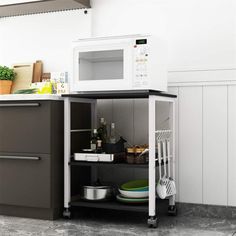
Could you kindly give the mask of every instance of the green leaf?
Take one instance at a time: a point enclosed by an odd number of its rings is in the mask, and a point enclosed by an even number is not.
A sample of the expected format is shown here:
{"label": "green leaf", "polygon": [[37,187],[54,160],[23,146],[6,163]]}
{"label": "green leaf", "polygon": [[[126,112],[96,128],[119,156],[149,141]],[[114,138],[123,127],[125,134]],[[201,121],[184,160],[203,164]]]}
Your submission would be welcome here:
{"label": "green leaf", "polygon": [[6,66],[0,66],[0,80],[8,80],[13,81],[15,79],[16,75],[16,72],[15,74],[14,69],[12,69]]}

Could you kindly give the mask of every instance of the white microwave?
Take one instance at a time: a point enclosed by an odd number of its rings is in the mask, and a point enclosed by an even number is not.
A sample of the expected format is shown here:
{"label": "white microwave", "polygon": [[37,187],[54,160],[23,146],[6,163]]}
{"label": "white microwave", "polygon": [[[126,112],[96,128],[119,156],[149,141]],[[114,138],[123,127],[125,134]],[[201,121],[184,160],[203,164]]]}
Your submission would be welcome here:
{"label": "white microwave", "polygon": [[80,91],[96,91],[119,90],[144,90],[149,89],[161,91],[167,91],[167,51],[165,42],[152,36],[144,35],[135,35],[133,36],[121,36],[113,37],[95,38],[79,40],[74,43],[73,52],[73,66],[71,90],[75,92]]}

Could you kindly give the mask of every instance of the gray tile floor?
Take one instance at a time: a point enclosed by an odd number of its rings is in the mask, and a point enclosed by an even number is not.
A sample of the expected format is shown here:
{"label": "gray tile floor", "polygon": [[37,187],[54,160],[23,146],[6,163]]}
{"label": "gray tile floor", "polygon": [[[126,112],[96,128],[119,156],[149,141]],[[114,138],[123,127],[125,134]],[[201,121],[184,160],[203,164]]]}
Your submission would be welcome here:
{"label": "gray tile floor", "polygon": [[95,235],[108,236],[129,235],[134,236],[138,235],[159,236],[185,236],[189,235],[204,236],[222,236],[226,235],[231,236],[236,232],[236,220],[216,219],[210,218],[188,217],[181,216],[175,217],[165,217],[167,216],[160,217],[159,227],[156,229],[151,229],[146,226],[146,217],[142,216],[132,215],[124,213],[121,214],[111,213],[105,216],[103,211],[102,214],[96,213],[91,215],[77,217],[72,220],[64,220],[62,219],[54,221],[47,221],[30,219],[13,217],[0,216],[0,236],[78,236],[82,235],[91,236]]}

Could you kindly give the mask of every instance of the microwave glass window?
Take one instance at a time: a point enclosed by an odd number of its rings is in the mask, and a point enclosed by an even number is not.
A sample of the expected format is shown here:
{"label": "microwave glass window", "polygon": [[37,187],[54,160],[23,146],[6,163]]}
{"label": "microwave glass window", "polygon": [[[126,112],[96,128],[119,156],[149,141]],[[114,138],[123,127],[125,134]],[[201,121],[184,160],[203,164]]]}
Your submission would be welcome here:
{"label": "microwave glass window", "polygon": [[124,77],[124,51],[122,50],[105,50],[103,51],[95,51],[83,52],[79,52],[79,61],[78,59],[79,67],[79,80],[81,81],[98,80],[114,80],[123,79]]}

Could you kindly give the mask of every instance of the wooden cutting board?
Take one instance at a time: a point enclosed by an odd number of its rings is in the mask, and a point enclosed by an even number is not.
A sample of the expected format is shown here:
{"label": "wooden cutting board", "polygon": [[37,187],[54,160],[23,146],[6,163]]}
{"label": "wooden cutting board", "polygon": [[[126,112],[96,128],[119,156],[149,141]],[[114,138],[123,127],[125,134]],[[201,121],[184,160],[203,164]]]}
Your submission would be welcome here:
{"label": "wooden cutting board", "polygon": [[13,93],[17,91],[18,90],[25,89],[29,89],[32,82],[33,74],[33,69],[34,63],[27,63],[23,64],[15,64],[14,63],[13,68],[16,74],[16,77],[14,81],[13,82],[11,93]]}
{"label": "wooden cutting board", "polygon": [[34,65],[33,78],[32,83],[39,82],[41,82],[43,68],[43,64],[42,61],[36,61],[36,63],[34,63]]}

